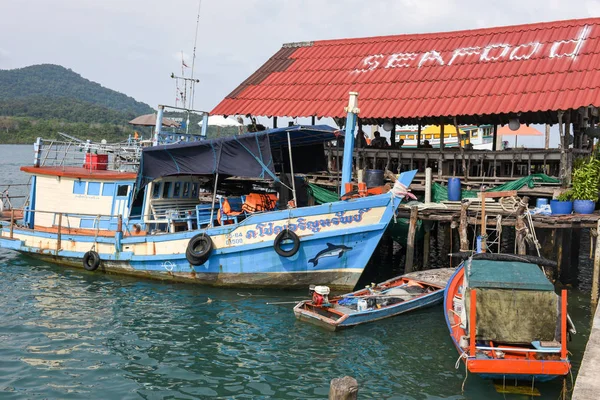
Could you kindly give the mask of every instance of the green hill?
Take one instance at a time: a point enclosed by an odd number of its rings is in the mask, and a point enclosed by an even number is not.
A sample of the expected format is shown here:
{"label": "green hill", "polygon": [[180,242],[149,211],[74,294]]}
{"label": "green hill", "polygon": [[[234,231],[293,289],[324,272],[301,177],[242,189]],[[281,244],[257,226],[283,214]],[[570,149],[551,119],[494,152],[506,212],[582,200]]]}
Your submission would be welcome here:
{"label": "green hill", "polygon": [[11,70],[0,70],[0,143],[32,143],[36,137],[55,138],[58,131],[69,133],[83,139],[121,141],[134,132],[132,127],[127,125],[128,121],[140,115],[155,112],[150,106],[124,94],[104,87],[99,84],[86,79],[69,69],[56,65],[44,64]]}
{"label": "green hill", "polygon": [[99,84],[86,79],[71,70],[57,65],[44,64],[9,70],[0,70],[0,101],[7,101],[24,100],[32,97],[37,99],[37,105],[44,99],[50,103],[51,99],[63,98],[71,99],[114,110],[131,115],[139,115],[154,112],[151,107],[126,95],[104,87]]}

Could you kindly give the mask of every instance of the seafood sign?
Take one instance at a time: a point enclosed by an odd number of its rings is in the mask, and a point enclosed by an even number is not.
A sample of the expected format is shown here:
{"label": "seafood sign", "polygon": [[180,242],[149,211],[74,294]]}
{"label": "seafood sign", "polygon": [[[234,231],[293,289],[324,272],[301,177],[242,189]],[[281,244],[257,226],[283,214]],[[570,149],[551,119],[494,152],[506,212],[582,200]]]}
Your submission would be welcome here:
{"label": "seafood sign", "polygon": [[485,46],[470,46],[457,48],[448,52],[444,52],[433,49],[423,52],[397,52],[389,55],[377,54],[370,55],[364,58],[361,66],[351,71],[350,73],[363,73],[373,71],[377,69],[403,68],[412,67],[420,68],[427,65],[434,65],[449,66],[455,64],[471,62],[490,62],[511,60],[515,61],[527,60],[536,56],[550,60],[565,57],[575,59],[581,51],[584,44],[592,30],[590,26],[585,25],[575,38],[569,38],[543,43],[537,40],[518,44],[500,43],[492,43]]}
{"label": "seafood sign", "polygon": [[256,224],[255,229],[251,229],[246,232],[246,238],[251,239],[276,235],[286,229],[296,232],[309,231],[315,233],[319,232],[323,228],[356,223],[360,223],[363,219],[363,215],[371,210],[369,207],[363,209],[359,209],[357,213],[352,215],[346,215],[346,212],[336,212],[333,217],[313,220],[308,220],[304,218],[298,218],[295,222],[283,223],[279,224],[276,222],[262,223]]}

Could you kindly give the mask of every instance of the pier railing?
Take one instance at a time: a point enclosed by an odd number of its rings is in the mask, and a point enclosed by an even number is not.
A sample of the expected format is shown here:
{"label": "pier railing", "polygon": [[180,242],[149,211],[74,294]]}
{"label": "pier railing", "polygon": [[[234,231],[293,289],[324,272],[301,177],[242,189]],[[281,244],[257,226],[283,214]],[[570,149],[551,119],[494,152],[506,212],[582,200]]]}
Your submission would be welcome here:
{"label": "pier railing", "polygon": [[[464,150],[464,156],[466,171],[463,171],[462,164],[463,157],[458,148],[447,148],[441,151],[436,148],[413,148],[387,149],[363,148],[355,150],[353,155],[355,169],[386,169],[393,171],[417,169],[423,173],[427,167],[432,167],[434,179],[442,179],[452,176],[460,176],[468,179],[489,178],[510,178],[526,176],[535,173],[544,173],[548,175],[569,180],[571,170],[574,159],[591,155],[591,150],[583,149],[532,149],[518,148],[499,151],[481,150]],[[337,170],[336,165],[341,165],[343,157],[343,151],[334,147],[327,147],[326,152],[332,173]]]}

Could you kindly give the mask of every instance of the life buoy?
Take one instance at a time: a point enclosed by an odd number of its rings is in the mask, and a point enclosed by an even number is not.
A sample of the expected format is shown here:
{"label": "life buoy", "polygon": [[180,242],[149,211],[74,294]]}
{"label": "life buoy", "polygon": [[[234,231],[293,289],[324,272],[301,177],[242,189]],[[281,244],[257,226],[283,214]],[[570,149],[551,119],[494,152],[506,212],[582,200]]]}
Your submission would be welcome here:
{"label": "life buoy", "polygon": [[[288,229],[285,229],[278,234],[275,239],[273,245],[275,250],[280,256],[285,257],[290,257],[294,255],[298,252],[300,244],[299,237],[292,231]],[[284,240],[292,240],[293,244],[292,248],[288,250],[284,250],[281,246]]]}
{"label": "life buoy", "polygon": [[213,243],[210,237],[204,233],[202,233],[193,237],[188,243],[186,251],[186,258],[190,264],[195,265],[200,265],[205,263],[208,259],[212,251],[213,247]]}
{"label": "life buoy", "polygon": [[91,271],[95,271],[99,266],[100,262],[100,258],[97,252],[93,251],[89,251],[84,254],[83,261],[83,265],[86,270]]}

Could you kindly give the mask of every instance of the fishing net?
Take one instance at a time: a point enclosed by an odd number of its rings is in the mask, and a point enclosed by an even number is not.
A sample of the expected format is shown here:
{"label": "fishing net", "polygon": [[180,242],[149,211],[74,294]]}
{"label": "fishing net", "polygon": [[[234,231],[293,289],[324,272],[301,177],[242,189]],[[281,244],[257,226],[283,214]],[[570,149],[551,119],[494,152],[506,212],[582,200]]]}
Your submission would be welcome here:
{"label": "fishing net", "polygon": [[[527,344],[537,340],[544,341],[551,341],[555,340],[555,334],[558,318],[558,296],[552,291],[514,290],[481,288],[477,288],[476,318],[477,340],[489,340],[502,343]],[[470,291],[466,291],[465,307],[469,316]]]}
{"label": "fishing net", "polygon": [[337,193],[323,188],[317,185],[308,182],[308,187],[307,192],[308,190],[309,195],[313,196],[315,200],[318,204],[330,203],[331,202],[339,201],[339,197]]}
{"label": "fishing net", "polygon": [[[536,183],[559,183],[560,181],[545,174],[534,174],[509,182],[503,184],[487,190],[487,192],[493,192],[517,190],[521,189],[522,187],[526,185],[530,188],[534,188]],[[434,182],[432,185],[432,201],[437,203],[448,200],[448,188],[439,184]],[[479,191],[462,190],[462,198],[476,198]]]}

